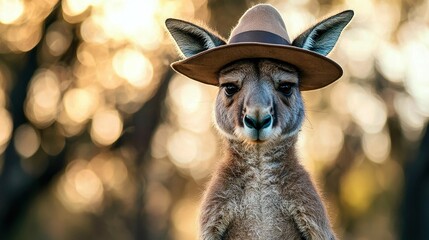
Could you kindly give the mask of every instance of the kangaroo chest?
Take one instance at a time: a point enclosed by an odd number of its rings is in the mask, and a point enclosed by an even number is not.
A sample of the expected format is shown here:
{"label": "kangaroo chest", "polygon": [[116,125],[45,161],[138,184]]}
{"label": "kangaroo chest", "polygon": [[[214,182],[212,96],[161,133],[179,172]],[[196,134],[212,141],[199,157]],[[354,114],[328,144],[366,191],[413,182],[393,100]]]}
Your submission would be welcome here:
{"label": "kangaroo chest", "polygon": [[300,234],[296,228],[292,218],[287,213],[286,209],[287,205],[287,201],[281,193],[283,187],[280,180],[280,176],[273,175],[274,169],[280,167],[277,163],[267,163],[265,164],[258,164],[258,166],[250,167],[242,177],[245,179],[236,182],[241,182],[243,191],[240,199],[237,205],[235,217],[230,226],[228,232],[226,239],[300,239]]}

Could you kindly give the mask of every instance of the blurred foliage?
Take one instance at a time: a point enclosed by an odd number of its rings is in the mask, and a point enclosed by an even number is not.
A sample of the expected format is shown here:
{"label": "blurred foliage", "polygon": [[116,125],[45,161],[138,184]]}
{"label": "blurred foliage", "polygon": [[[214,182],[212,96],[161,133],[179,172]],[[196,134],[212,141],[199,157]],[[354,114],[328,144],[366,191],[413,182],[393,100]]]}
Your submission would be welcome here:
{"label": "blurred foliage", "polygon": [[[246,0],[108,0],[0,0],[0,239],[196,239],[198,207],[202,191],[221,155],[219,138],[214,130],[211,117],[216,88],[203,85],[173,73],[168,66],[177,56],[172,43],[164,30],[163,21],[169,17],[205,22],[226,37],[244,11],[257,2]],[[344,9],[353,9],[357,15],[345,31],[331,57],[344,67],[344,75],[340,81],[324,89],[303,93],[307,110],[307,118],[300,137],[299,148],[303,163],[317,181],[325,197],[335,229],[340,239],[428,239],[429,165],[429,132],[426,127],[429,115],[429,2],[401,0],[270,0],[283,16],[292,38],[322,17]]]}

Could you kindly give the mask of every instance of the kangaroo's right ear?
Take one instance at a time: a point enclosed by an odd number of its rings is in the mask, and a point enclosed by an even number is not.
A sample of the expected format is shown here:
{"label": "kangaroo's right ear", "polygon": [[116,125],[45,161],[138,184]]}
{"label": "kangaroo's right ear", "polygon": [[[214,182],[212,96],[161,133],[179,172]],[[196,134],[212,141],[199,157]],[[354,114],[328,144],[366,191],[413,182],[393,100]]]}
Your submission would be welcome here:
{"label": "kangaroo's right ear", "polygon": [[165,22],[167,28],[169,32],[176,42],[178,47],[185,57],[190,57],[196,54],[209,49],[222,45],[227,44],[222,38],[211,32],[203,28],[191,23],[181,20],[169,18]]}
{"label": "kangaroo's right ear", "polygon": [[354,14],[352,10],[345,11],[330,17],[315,25],[314,27],[310,28],[300,35],[293,41],[292,45],[312,51],[313,51],[326,56],[334,47],[342,31],[351,20]]}

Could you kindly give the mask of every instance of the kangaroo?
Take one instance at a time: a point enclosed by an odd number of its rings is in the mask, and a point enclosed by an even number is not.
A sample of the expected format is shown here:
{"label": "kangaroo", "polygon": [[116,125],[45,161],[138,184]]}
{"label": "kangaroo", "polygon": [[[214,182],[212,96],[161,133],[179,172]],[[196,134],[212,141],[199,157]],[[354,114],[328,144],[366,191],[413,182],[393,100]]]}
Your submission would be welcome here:
{"label": "kangaroo", "polygon": [[[296,150],[296,144],[305,114],[301,91],[320,88],[336,80],[342,73],[334,62],[325,57],[333,48],[341,32],[353,16],[353,12],[349,10],[333,16],[315,25],[297,37],[291,45],[279,13],[271,5],[261,4],[253,7],[245,13],[232,33],[228,43],[212,31],[182,20],[170,19],[166,21],[167,28],[186,59],[172,65],[175,70],[198,81],[219,86],[215,107],[215,125],[224,138],[225,157],[213,176],[205,193],[200,214],[200,239],[207,240],[234,239],[336,239],[322,200],[308,173],[300,163]],[[258,26],[253,29],[244,27],[245,23]],[[273,28],[267,26],[278,26]]]}

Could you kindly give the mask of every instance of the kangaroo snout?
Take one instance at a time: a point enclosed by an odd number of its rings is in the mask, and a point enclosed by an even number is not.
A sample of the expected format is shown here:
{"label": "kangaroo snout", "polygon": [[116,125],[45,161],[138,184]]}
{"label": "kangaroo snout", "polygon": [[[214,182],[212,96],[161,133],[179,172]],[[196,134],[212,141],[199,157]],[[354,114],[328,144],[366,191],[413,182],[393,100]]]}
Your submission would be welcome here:
{"label": "kangaroo snout", "polygon": [[273,103],[273,93],[272,88],[269,82],[261,81],[254,81],[256,82],[251,82],[247,88],[242,90],[245,95],[245,99],[243,108],[242,113],[242,118],[241,120],[243,124],[244,136],[253,141],[263,141],[268,140],[272,134],[272,130],[273,126],[274,118],[272,109],[274,108]]}
{"label": "kangaroo snout", "polygon": [[268,140],[272,134],[273,124],[273,119],[274,117],[269,110],[272,106],[264,106],[263,108],[252,106],[254,107],[247,108],[243,115],[244,115],[242,119],[243,123],[243,128],[245,136],[252,141],[263,141]]}
{"label": "kangaroo snout", "polygon": [[267,114],[269,115],[266,115],[261,118],[259,118],[247,115],[244,116],[243,121],[245,126],[251,129],[260,130],[271,126],[272,121],[272,117],[271,114]]}

